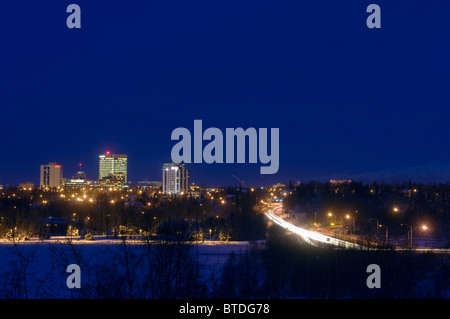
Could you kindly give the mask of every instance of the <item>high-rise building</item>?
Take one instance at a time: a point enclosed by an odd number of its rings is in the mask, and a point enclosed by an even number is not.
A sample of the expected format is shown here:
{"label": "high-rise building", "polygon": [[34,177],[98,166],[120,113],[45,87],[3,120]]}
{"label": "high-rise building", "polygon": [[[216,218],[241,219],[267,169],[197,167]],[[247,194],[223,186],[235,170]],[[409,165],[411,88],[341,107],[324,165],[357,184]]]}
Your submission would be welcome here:
{"label": "high-rise building", "polygon": [[63,169],[62,165],[57,164],[53,162],[52,163],[41,165],[40,170],[40,187],[48,187],[52,188],[54,187],[58,187],[62,185],[63,175]]}
{"label": "high-rise building", "polygon": [[187,193],[189,189],[189,170],[186,169],[184,163],[177,164],[173,163],[164,163],[163,166],[162,183],[163,193],[168,194],[174,194]]}
{"label": "high-rise building", "polygon": [[109,151],[99,156],[99,180],[104,179],[111,175],[112,176],[116,175],[121,174],[123,175],[124,183],[127,183],[127,155],[117,154],[112,154],[111,155]]}

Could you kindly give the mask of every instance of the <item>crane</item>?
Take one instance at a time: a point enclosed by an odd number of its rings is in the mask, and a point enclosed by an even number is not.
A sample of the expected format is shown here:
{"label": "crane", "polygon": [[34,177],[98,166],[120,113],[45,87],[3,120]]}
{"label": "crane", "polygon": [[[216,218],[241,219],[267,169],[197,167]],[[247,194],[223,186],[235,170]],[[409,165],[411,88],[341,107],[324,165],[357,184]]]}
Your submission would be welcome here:
{"label": "crane", "polygon": [[242,183],[243,187],[244,188],[245,188],[245,184],[244,180],[241,180],[233,174],[232,176],[238,181],[241,183]]}

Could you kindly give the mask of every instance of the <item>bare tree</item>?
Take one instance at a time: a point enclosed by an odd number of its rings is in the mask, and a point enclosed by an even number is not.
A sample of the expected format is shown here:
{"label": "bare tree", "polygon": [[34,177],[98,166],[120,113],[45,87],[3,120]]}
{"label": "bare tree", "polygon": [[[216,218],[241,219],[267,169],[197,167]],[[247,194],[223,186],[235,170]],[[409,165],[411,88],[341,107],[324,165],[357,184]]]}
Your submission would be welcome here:
{"label": "bare tree", "polygon": [[31,244],[21,245],[17,239],[13,237],[12,240],[13,242],[12,251],[15,258],[10,264],[11,270],[2,275],[3,287],[3,293],[6,298],[17,299],[21,299],[36,298],[40,297],[42,289],[46,288],[46,283],[52,273],[53,269],[52,264],[44,274],[40,273],[37,277],[37,273],[33,271],[32,265],[36,258],[36,254],[39,244]]}

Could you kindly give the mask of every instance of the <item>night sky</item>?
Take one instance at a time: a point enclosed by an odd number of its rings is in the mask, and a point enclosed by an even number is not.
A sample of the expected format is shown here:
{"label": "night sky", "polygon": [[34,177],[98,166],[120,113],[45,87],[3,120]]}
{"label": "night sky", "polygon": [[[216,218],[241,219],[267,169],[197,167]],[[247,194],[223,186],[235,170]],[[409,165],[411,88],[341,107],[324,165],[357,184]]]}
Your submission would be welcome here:
{"label": "night sky", "polygon": [[[30,181],[39,184],[39,165],[54,161],[64,166],[64,177],[72,178],[81,162],[89,180],[98,178],[98,155],[107,151],[128,155],[128,180],[161,180],[161,164],[170,160],[172,130],[184,126],[193,132],[194,119],[203,119],[203,127],[234,128],[280,128],[280,168],[276,175],[260,175],[260,164],[189,164],[192,183],[217,185],[236,184],[233,174],[245,180],[246,184],[267,185],[341,173],[342,177],[388,169],[450,162],[450,50],[449,1],[297,1],[232,0],[170,1],[3,1],[0,8],[0,91],[1,127],[0,185],[7,185]],[[81,6],[81,29],[68,29],[66,8],[71,2]],[[368,29],[366,8],[372,2],[381,6],[381,29]]]}

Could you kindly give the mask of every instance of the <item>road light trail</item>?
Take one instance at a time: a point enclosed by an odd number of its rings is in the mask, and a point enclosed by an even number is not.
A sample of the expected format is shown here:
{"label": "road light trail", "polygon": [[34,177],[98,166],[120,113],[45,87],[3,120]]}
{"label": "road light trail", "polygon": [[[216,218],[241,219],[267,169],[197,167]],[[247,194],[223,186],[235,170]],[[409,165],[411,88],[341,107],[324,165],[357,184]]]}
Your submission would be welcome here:
{"label": "road light trail", "polygon": [[369,249],[368,247],[364,246],[354,243],[336,238],[311,231],[298,227],[286,221],[274,213],[274,210],[280,209],[283,206],[278,206],[265,212],[266,216],[275,223],[288,230],[300,236],[308,243],[314,246],[318,246],[319,243],[335,246],[342,248],[349,249]]}
{"label": "road light trail", "polygon": [[[335,246],[341,248],[350,249],[373,250],[379,250],[384,248],[370,247],[347,241],[336,238],[312,231],[307,230],[296,226],[286,221],[273,212],[283,207],[279,206],[273,208],[269,208],[271,205],[262,201],[260,202],[264,205],[268,205],[268,210],[264,213],[268,219],[269,219],[280,226],[296,234],[301,237],[309,244],[315,246],[319,246],[320,243],[323,248],[324,244],[330,246]],[[395,250],[398,251],[431,252],[436,253],[450,253],[450,249],[444,248],[408,248],[396,247]]]}

